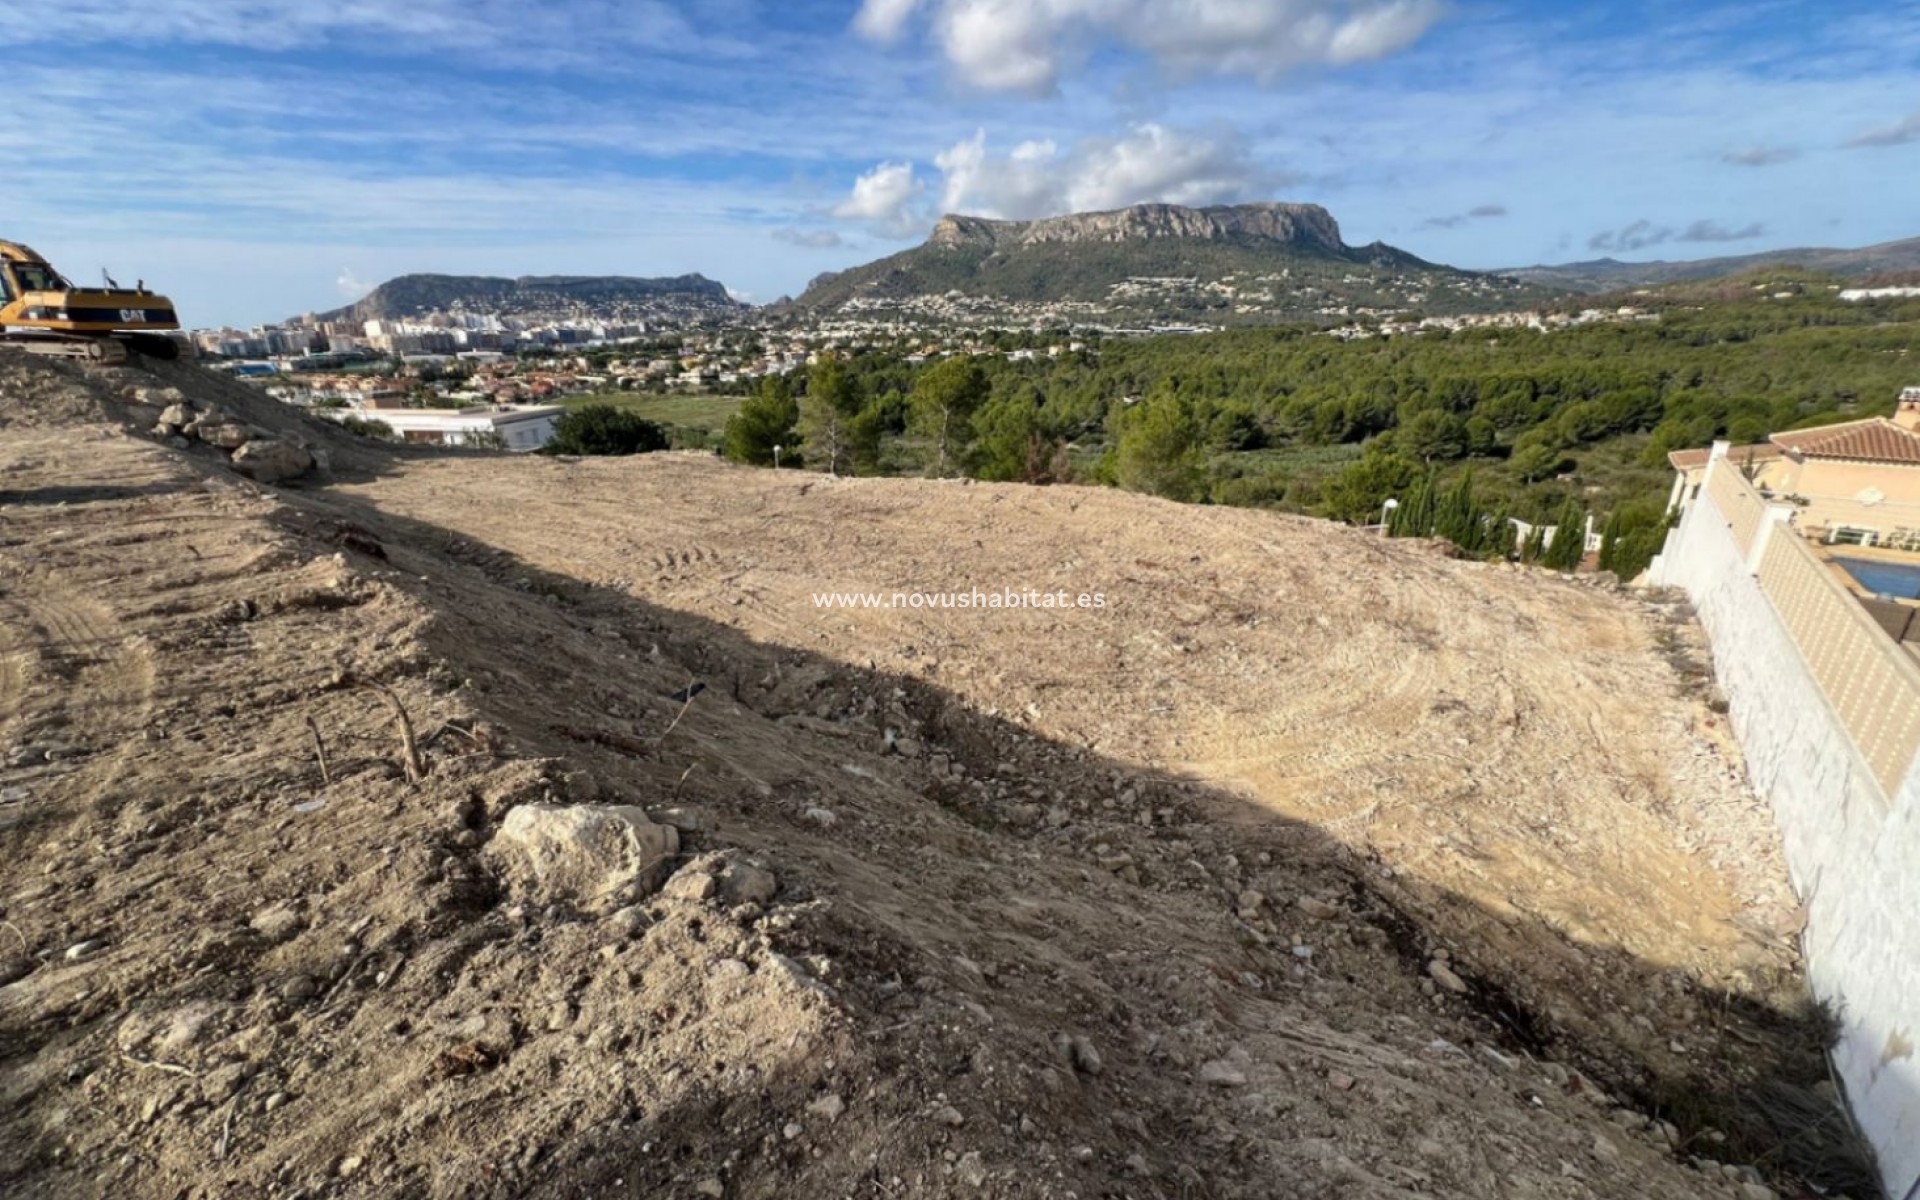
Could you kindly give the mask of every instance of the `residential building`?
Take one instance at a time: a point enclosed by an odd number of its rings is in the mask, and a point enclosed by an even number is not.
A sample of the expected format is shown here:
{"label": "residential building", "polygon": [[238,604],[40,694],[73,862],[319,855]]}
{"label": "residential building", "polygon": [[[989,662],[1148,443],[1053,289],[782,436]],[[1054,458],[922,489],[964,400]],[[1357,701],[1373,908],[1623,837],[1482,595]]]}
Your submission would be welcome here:
{"label": "residential building", "polygon": [[463,409],[422,409],[371,405],[362,411],[342,410],[321,411],[321,415],[339,419],[352,417],[383,422],[405,442],[451,446],[490,445],[516,452],[532,452],[545,446],[554,436],[556,420],[566,410],[558,406],[476,406]]}
{"label": "residential building", "polygon": [[[1873,418],[1771,435],[1766,443],[1728,448],[1725,456],[1761,494],[1795,507],[1791,525],[1805,537],[1822,542],[1920,551],[1920,387],[1903,390],[1894,418]],[[1699,486],[1712,451],[1691,449],[1668,455],[1677,473],[1673,498],[1676,503]]]}

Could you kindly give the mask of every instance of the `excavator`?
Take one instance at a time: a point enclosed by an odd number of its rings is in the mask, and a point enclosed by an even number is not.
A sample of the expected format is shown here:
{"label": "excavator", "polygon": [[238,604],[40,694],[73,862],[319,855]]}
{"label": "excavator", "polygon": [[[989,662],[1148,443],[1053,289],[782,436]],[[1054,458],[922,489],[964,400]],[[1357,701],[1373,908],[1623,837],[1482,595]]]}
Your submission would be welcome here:
{"label": "excavator", "polygon": [[175,359],[181,344],[164,332],[181,329],[172,301],[146,289],[143,281],[129,291],[106,276],[104,288],[76,288],[40,255],[23,244],[0,240],[0,346],[101,362],[125,362],[129,351],[158,359]]}

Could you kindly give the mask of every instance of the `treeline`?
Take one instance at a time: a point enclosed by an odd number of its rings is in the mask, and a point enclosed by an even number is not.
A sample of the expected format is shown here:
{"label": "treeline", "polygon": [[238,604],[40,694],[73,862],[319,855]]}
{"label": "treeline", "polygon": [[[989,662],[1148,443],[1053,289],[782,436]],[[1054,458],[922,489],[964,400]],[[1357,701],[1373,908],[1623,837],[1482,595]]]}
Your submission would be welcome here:
{"label": "treeline", "polygon": [[965,474],[985,480],[1102,482],[1184,501],[1271,506],[1359,523],[1378,521],[1384,504],[1424,482],[1444,497],[1469,473],[1482,506],[1531,525],[1553,524],[1571,501],[1613,531],[1610,553],[1631,564],[1659,534],[1668,484],[1667,451],[1890,411],[1900,387],[1920,383],[1920,366],[1906,358],[1920,324],[1920,302],[1840,303],[1832,282],[1816,276],[1776,274],[1632,298],[1658,320],[1601,322],[1552,332],[1483,329],[1350,341],[1291,328],[1103,343],[1092,352],[1018,361],[991,355],[918,366],[889,353],[823,359],[803,378],[766,381],[725,430],[725,453],[739,461],[771,464],[774,444],[786,447],[782,462],[844,473]]}

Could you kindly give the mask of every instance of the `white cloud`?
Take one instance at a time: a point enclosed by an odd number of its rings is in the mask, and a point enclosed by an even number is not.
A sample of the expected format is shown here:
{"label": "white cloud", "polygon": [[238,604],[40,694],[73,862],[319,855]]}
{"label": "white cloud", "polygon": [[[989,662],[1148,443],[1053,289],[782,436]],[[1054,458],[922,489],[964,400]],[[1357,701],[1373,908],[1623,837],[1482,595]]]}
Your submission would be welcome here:
{"label": "white cloud", "polygon": [[880,41],[890,41],[896,39],[919,4],[919,0],[866,0],[855,20],[855,28],[861,35]]}
{"label": "white cloud", "polygon": [[1118,137],[1086,139],[1064,153],[1051,141],[1026,141],[1002,157],[988,151],[984,130],[942,152],[934,161],[944,176],[943,205],[945,211],[1014,219],[1028,219],[1070,212],[1104,211],[1141,203],[1160,202],[1193,206],[1238,202],[1278,185],[1287,178],[1255,165],[1236,139],[1143,124]]}
{"label": "white cloud", "polygon": [[775,229],[771,235],[775,240],[788,244],[808,249],[835,249],[846,245],[845,239],[838,233],[831,230],[789,228]]}
{"label": "white cloud", "polygon": [[1658,225],[1642,218],[1618,230],[1604,231],[1591,237],[1587,244],[1590,250],[1606,252],[1634,252],[1671,242],[1686,243],[1723,243],[1756,239],[1765,236],[1766,226],[1756,222],[1734,229],[1711,219],[1697,219],[1682,227]]}
{"label": "white cloud", "polygon": [[1898,146],[1920,141],[1920,111],[1891,126],[1863,133],[1849,140],[1845,145],[1850,148],[1876,148]]}
{"label": "white cloud", "polygon": [[704,55],[738,57],[748,48],[727,37],[702,38],[677,8],[663,0],[571,0],[566,4],[527,5],[517,0],[347,0],[322,4],[313,0],[173,0],[157,5],[144,0],[65,0],[54,17],[30,4],[0,5],[0,45],[121,42],[136,27],[144,42],[219,45],[274,52],[335,42],[388,54],[429,54],[444,50],[466,51],[486,60],[545,67],[592,62],[596,49],[608,47],[694,50]]}
{"label": "white cloud", "polygon": [[849,197],[830,211],[834,217],[865,222],[880,236],[910,237],[917,222],[914,210],[926,187],[917,177],[914,166],[908,162],[882,163],[857,179]]}
{"label": "white cloud", "polygon": [[1731,151],[1722,155],[1721,160],[1727,164],[1751,167],[1761,167],[1772,166],[1790,162],[1799,157],[1799,151],[1789,148],[1779,148],[1762,145],[1739,151]]}
{"label": "white cloud", "polygon": [[357,301],[373,291],[375,286],[359,278],[352,268],[343,268],[335,281],[340,294],[349,301]]}
{"label": "white cloud", "polygon": [[855,23],[856,31],[875,40],[895,41],[918,9],[931,8],[933,33],[950,63],[967,83],[990,90],[1047,93],[1055,87],[1063,73],[1109,41],[1143,53],[1178,75],[1244,75],[1267,83],[1294,69],[1315,64],[1340,66],[1387,57],[1410,47],[1444,15],[1444,0],[865,0]]}

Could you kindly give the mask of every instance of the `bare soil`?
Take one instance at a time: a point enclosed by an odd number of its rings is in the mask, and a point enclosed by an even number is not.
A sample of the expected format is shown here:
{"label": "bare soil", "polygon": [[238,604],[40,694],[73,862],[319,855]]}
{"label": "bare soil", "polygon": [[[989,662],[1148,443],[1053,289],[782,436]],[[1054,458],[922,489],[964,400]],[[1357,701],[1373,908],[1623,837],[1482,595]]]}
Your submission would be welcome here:
{"label": "bare soil", "polygon": [[[1450,560],[1437,549],[1259,512],[1183,507],[1108,491],[831,478],[733,468],[699,455],[585,462],[373,447],[184,363],[101,370],[0,358],[0,1194],[23,1197],[1748,1197],[1861,1178],[1830,1101],[1797,961],[1798,916],[1768,815],[1742,783],[1686,612],[1666,599]],[[491,843],[506,812],[531,802],[638,805],[681,831],[682,859],[662,890],[616,912],[582,912],[523,890]],[[212,449],[161,445],[129,390],[169,386],[309,445],[326,470],[284,490],[247,484]],[[821,608],[817,592],[1099,592],[1104,608],[1074,611]],[[773,872],[773,898],[743,902],[715,880],[748,863]],[[407,713],[426,771],[411,783],[383,687]],[[1792,1112],[1807,1145],[1753,1117],[1755,1096]]]}

